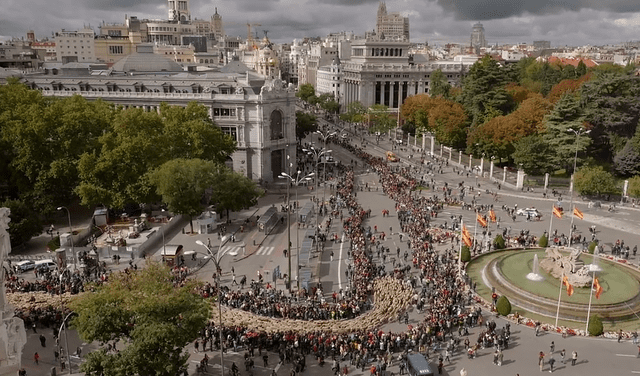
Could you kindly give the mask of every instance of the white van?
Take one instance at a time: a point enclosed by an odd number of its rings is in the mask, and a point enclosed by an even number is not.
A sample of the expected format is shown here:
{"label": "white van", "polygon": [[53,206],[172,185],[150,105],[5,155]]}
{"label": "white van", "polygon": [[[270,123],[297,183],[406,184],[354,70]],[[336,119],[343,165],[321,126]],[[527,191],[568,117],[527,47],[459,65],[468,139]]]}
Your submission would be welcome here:
{"label": "white van", "polygon": [[44,259],[46,260],[40,260],[35,262],[35,269],[39,271],[43,271],[41,270],[48,271],[54,270],[57,268],[57,264],[52,260],[50,259]]}
{"label": "white van", "polygon": [[33,261],[31,260],[23,260],[25,261],[21,261],[13,263],[13,266],[16,272],[20,273],[33,269],[35,265]]}

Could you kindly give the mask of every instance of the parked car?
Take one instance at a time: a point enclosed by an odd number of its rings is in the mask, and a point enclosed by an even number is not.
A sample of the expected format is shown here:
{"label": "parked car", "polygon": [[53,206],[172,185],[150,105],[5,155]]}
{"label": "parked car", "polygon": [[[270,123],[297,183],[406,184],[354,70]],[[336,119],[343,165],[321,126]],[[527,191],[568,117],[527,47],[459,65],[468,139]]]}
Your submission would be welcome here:
{"label": "parked car", "polygon": [[57,265],[53,260],[49,259],[44,259],[46,260],[40,260],[36,262],[34,266],[36,270],[41,271],[51,271],[56,269]]}
{"label": "parked car", "polygon": [[34,261],[30,260],[25,260],[14,263],[14,269],[17,273],[21,273],[26,271],[31,270],[35,267],[35,265]]}
{"label": "parked car", "polygon": [[533,218],[537,217],[538,218],[542,216],[542,214],[535,208],[525,208],[523,209],[518,209],[516,212],[517,215],[523,216],[527,216],[527,215]]}

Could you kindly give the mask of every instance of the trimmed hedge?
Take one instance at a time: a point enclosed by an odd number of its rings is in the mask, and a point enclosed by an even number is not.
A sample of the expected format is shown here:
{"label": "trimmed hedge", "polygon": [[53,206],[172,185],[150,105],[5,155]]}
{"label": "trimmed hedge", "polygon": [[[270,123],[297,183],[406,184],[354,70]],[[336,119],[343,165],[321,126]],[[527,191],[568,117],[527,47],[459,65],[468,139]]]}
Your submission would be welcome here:
{"label": "trimmed hedge", "polygon": [[540,237],[538,245],[543,248],[546,248],[548,245],[548,238],[544,235]]}
{"label": "trimmed hedge", "polygon": [[590,318],[588,325],[588,329],[589,335],[594,336],[599,336],[603,334],[603,324],[601,318],[597,315],[595,315]]}
{"label": "trimmed hedge", "polygon": [[502,236],[502,235],[499,234],[495,237],[494,242],[494,247],[496,250],[500,250],[505,248],[506,246],[505,240]]}
{"label": "trimmed hedge", "polygon": [[471,254],[470,250],[468,246],[464,245],[461,250],[461,261],[464,263],[468,263],[471,259]]}
{"label": "trimmed hedge", "polygon": [[503,295],[499,297],[496,305],[496,309],[499,314],[503,316],[506,316],[510,314],[512,309],[511,305],[508,299],[505,295]]}

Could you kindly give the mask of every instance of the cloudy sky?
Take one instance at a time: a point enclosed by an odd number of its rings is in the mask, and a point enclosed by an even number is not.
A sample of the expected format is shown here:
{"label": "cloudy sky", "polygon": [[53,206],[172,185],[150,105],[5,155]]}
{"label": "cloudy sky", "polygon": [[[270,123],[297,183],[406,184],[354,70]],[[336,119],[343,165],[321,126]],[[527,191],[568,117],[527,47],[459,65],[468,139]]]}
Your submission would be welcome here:
{"label": "cloudy sky", "polygon": [[[411,41],[438,44],[449,42],[468,43],[472,25],[479,20],[484,26],[488,43],[530,43],[535,40],[549,40],[553,46],[576,45],[601,45],[640,40],[640,0],[391,0],[386,2],[388,12],[398,12],[410,18]],[[225,29],[228,35],[246,37],[246,22],[259,23],[258,29],[261,37],[264,30],[268,30],[270,39],[276,42],[288,42],[308,36],[326,36],[329,32],[351,31],[359,35],[374,28],[379,0],[190,0],[192,18],[209,19],[217,7],[225,22]],[[166,0],[3,0],[0,15],[0,38],[23,37],[28,29],[35,29],[37,37],[45,37],[60,29],[75,30],[89,24],[95,31],[102,22],[122,23],[126,15],[142,18],[160,19],[167,17]]]}

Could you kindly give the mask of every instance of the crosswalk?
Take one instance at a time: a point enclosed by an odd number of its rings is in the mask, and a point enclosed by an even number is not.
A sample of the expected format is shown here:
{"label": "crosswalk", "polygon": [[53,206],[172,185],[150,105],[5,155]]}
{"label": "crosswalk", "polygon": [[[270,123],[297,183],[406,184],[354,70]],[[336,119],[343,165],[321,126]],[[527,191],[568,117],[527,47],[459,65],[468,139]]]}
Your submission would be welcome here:
{"label": "crosswalk", "polygon": [[[232,255],[243,254],[243,247],[245,246],[239,245],[225,245],[221,250],[221,254]],[[263,256],[267,256],[272,254],[275,248],[271,246],[262,246],[256,251],[255,255]]]}

